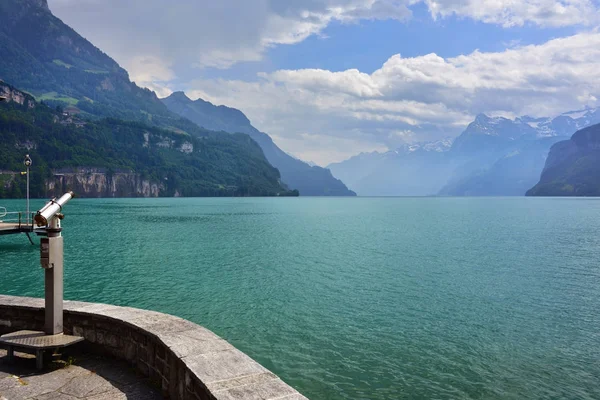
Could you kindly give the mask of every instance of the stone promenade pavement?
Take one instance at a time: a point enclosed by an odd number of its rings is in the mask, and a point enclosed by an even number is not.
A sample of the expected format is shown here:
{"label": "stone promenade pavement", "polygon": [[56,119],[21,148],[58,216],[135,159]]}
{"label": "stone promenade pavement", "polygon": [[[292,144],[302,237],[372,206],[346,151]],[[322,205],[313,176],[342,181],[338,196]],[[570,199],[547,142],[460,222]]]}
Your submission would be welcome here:
{"label": "stone promenade pavement", "polygon": [[47,365],[43,371],[36,371],[35,366],[35,357],[16,352],[15,362],[11,364],[7,363],[6,351],[0,348],[0,400],[75,400],[79,399],[90,400],[156,400],[163,399],[159,390],[152,388],[147,380],[140,376],[125,363],[92,355],[85,355],[75,354],[71,360],[64,363],[53,362]]}

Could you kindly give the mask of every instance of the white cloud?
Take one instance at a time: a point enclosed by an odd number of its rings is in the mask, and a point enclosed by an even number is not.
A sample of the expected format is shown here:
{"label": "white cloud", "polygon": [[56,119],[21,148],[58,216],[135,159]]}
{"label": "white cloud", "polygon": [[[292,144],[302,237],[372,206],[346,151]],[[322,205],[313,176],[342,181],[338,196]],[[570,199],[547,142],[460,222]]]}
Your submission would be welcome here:
{"label": "white cloud", "polygon": [[[275,72],[271,74],[261,74],[262,80],[258,82],[227,80],[190,82],[189,86],[196,89],[187,92],[191,97],[201,97],[219,104],[226,104],[242,109],[258,128],[272,134],[284,149],[295,149],[299,156],[319,162],[339,160],[344,154],[363,151],[369,147],[394,147],[406,140],[424,140],[440,138],[459,133],[480,111],[495,115],[516,115],[549,116],[585,106],[599,107],[600,81],[600,32],[590,32],[553,40],[539,46],[525,46],[494,53],[475,52],[457,57],[443,58],[433,54],[410,58],[394,55],[377,71],[367,74],[354,70],[336,72],[313,69]],[[307,135],[319,135],[319,140],[312,140],[300,146],[297,138],[307,139]],[[335,141],[344,142],[344,151],[339,151]]]}
{"label": "white cloud", "polygon": [[[133,79],[143,81],[138,77],[146,72],[135,60],[140,58],[157,57],[168,65],[224,68],[228,68],[237,63],[262,60],[266,50],[272,46],[298,43],[313,35],[320,35],[331,22],[351,23],[362,20],[376,20],[392,19],[403,21],[412,17],[411,6],[424,2],[434,18],[455,15],[509,27],[529,23],[542,26],[588,25],[599,22],[599,10],[595,0],[295,0],[291,1],[275,0],[178,0],[167,5],[161,0],[48,0],[54,13],[117,60],[130,72]],[[165,81],[170,73],[166,73],[158,78]]]}
{"label": "white cloud", "polygon": [[[182,66],[211,67],[225,69],[237,63],[261,60],[266,50],[273,46],[299,43],[310,36],[320,34],[333,20],[347,23],[367,19],[408,19],[411,14],[405,0],[296,0],[292,1],[268,0],[178,0],[167,5],[161,0],[48,0],[51,10],[73,28],[112,56],[128,70],[134,80],[145,81],[138,76],[145,74],[145,69],[134,60],[151,56],[159,58],[169,65]],[[166,73],[158,78],[166,81],[170,74]]]}
{"label": "white cloud", "polygon": [[171,65],[160,58],[151,55],[149,56],[137,56],[132,58],[130,62],[132,70],[137,71],[135,77],[132,77],[133,81],[139,86],[148,88],[156,92],[158,96],[165,97],[171,94],[172,92],[168,87],[168,82],[176,78],[175,72],[171,69]]}
{"label": "white cloud", "polygon": [[282,147],[319,162],[338,160],[344,154],[374,148],[398,146],[404,140],[437,138],[457,133],[477,113],[547,115],[587,105],[598,105],[600,74],[600,34],[593,32],[555,40],[539,46],[521,46],[516,42],[506,51],[495,53],[477,52],[452,58],[443,58],[435,54],[407,58],[397,55],[390,57],[380,69],[370,74],[355,69],[332,71],[314,69],[278,71],[261,75],[258,82],[201,79],[203,67],[228,68],[239,62],[261,60],[270,47],[298,43],[313,35],[320,35],[332,22],[351,23],[363,20],[390,19],[402,21],[411,18],[411,7],[425,4],[433,18],[468,18],[505,27],[531,25],[546,27],[594,26],[600,22],[597,0],[246,0],[178,0],[167,5],[162,0],[49,0],[51,10],[123,65],[137,83],[167,96],[171,87],[194,89],[189,94],[242,109],[258,127],[275,136]]}
{"label": "white cloud", "polygon": [[506,27],[519,26],[529,23],[541,26],[547,26],[556,27],[578,25],[591,25],[596,23],[600,20],[598,16],[598,4],[594,4],[594,0],[424,0],[434,18],[454,15],[471,18],[483,22],[501,25]]}
{"label": "white cloud", "polygon": [[317,134],[303,133],[295,137],[291,137],[285,136],[281,137],[273,135],[273,140],[280,146],[285,149],[293,149],[290,154],[302,160],[311,161],[321,166],[325,167],[330,164],[332,160],[345,160],[357,154],[357,150],[361,152],[384,151],[388,150],[386,146],[370,141],[365,141],[355,138],[346,138]]}

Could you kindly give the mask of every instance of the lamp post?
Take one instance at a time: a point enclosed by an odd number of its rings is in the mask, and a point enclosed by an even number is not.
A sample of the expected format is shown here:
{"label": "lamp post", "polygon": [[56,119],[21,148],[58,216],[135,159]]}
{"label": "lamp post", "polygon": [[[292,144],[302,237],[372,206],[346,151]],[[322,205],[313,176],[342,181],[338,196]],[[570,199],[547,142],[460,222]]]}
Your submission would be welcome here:
{"label": "lamp post", "polygon": [[32,164],[32,160],[29,155],[28,153],[25,157],[24,164],[25,165],[27,169],[26,173],[27,177],[27,194],[26,198],[27,204],[26,208],[27,216],[27,222],[29,225],[30,211],[30,176],[29,178],[30,172],[30,168]]}

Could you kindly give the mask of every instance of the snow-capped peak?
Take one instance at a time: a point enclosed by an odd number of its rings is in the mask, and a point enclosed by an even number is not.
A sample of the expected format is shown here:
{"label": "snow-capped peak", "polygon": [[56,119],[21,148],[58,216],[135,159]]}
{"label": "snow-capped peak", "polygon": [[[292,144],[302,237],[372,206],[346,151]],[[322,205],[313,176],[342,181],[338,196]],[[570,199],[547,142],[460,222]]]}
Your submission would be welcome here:
{"label": "snow-capped peak", "polygon": [[444,139],[436,141],[417,142],[405,145],[394,151],[395,154],[405,153],[413,153],[420,150],[427,152],[443,152],[447,151],[451,148],[454,138],[444,138]]}

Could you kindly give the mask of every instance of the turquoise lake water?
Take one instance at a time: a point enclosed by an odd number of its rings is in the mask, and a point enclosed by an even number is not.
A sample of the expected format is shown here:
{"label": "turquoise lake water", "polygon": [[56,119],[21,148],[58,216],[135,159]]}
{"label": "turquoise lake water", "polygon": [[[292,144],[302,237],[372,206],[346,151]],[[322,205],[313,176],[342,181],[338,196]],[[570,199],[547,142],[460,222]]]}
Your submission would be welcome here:
{"label": "turquoise lake water", "polygon": [[[125,305],[161,311],[186,318],[213,330],[312,399],[600,399],[600,199],[478,198],[305,198],[251,199],[75,199],[65,207],[65,298]],[[0,294],[43,296],[43,273],[39,265],[39,248],[29,245],[25,236],[0,237]],[[3,207],[22,210],[23,201],[1,201]]]}

